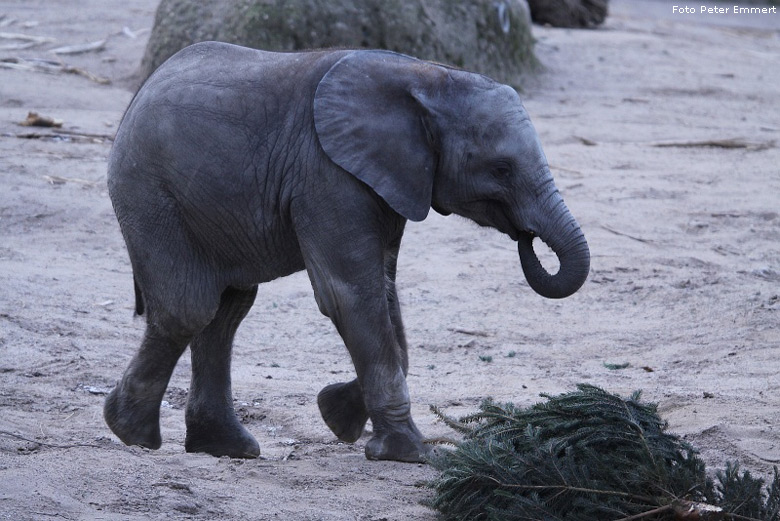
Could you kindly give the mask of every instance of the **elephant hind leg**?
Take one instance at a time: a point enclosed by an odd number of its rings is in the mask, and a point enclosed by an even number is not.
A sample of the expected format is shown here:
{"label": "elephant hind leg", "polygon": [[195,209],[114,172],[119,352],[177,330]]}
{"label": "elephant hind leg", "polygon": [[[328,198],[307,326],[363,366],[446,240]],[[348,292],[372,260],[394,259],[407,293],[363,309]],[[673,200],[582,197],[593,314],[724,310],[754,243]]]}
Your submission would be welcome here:
{"label": "elephant hind leg", "polygon": [[335,435],[342,441],[352,443],[356,441],[361,437],[365,425],[369,417],[363,398],[363,392],[357,379],[350,382],[331,384],[322,389],[318,395],[317,402],[322,416],[325,422]]}
{"label": "elephant hind leg", "polygon": [[[204,285],[190,283],[182,278],[187,269],[172,273],[165,278],[151,270],[139,271],[148,277],[136,280],[139,296],[146,289],[142,296],[147,323],[145,333],[140,347],[115,388],[107,397],[104,407],[104,418],[109,427],[125,444],[157,449],[162,444],[159,423],[161,402],[173,371],[180,357],[197,332],[211,321],[219,305],[219,294],[214,284]],[[209,291],[202,291],[204,287]]]}
{"label": "elephant hind leg", "polygon": [[176,363],[188,344],[190,336],[166,334],[151,322],[147,326],[143,341],[139,350],[131,362],[120,381],[107,398],[104,407],[104,419],[111,429],[126,445],[136,445],[157,450],[161,444],[161,437],[159,423],[161,401]]}
{"label": "elephant hind leg", "polygon": [[241,425],[235,413],[232,400],[230,365],[232,346],[235,332],[253,304],[257,291],[257,286],[247,289],[227,288],[222,294],[218,311],[212,320],[191,342],[192,378],[185,416],[187,428],[185,447],[186,452],[204,452],[218,457],[227,456],[234,458],[256,458],[260,453],[259,445],[252,435]]}

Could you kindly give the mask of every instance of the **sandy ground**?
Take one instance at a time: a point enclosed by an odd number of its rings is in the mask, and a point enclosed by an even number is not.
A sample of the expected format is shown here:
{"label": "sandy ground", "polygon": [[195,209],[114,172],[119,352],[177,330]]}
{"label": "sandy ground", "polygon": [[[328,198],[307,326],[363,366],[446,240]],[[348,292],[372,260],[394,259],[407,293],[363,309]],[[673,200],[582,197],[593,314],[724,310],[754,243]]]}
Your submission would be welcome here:
{"label": "sandy ground", "polygon": [[[562,192],[588,237],[593,256],[591,277],[580,292],[565,301],[546,301],[532,292],[523,279],[513,242],[461,219],[433,216],[408,228],[400,259],[399,284],[411,348],[410,386],[417,425],[430,436],[451,434],[427,409],[433,403],[456,415],[474,410],[484,396],[531,405],[544,393],[559,393],[583,381],[623,394],[642,388],[646,399],[658,402],[673,431],[686,435],[716,467],[731,458],[762,474],[780,461],[780,331],[780,17],[672,16],[670,3],[617,0],[606,26],[593,32],[536,28],[539,56],[547,68],[523,93]],[[58,2],[18,0],[0,2],[0,32],[54,38],[27,49],[8,48],[26,40],[0,39],[0,201],[0,519],[434,520],[436,514],[421,504],[430,493],[418,484],[434,472],[426,466],[364,460],[363,443],[339,444],[319,417],[314,396],[323,385],[351,378],[352,368],[335,329],[316,309],[309,283],[302,273],[261,287],[257,302],[238,335],[233,363],[236,410],[262,446],[263,458],[245,462],[184,453],[183,406],[190,372],[187,355],[179,363],[162,411],[163,446],[158,452],[123,446],[101,420],[104,396],[121,374],[141,339],[143,319],[134,319],[131,270],[105,188],[106,161],[154,16],[154,0],[94,0]],[[104,51],[59,56],[64,64],[94,75],[11,69],[7,58],[56,59],[50,49],[106,39]],[[58,138],[50,130],[17,126],[30,110],[65,121]],[[628,363],[619,371],[604,365]]]}

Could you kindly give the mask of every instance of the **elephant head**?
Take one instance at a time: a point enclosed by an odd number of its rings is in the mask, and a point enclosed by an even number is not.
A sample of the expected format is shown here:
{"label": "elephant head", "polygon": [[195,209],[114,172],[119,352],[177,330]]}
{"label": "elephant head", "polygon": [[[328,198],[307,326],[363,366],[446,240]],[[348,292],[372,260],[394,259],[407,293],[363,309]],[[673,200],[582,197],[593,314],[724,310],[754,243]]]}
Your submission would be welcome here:
{"label": "elephant head", "polygon": [[[588,245],[581,230],[556,188],[538,137],[517,93],[511,88],[483,76],[385,51],[354,51],[337,61],[318,84],[314,102],[314,117],[317,136],[323,149],[332,161],[368,185],[398,213],[410,220],[423,221],[431,207],[443,214],[455,213],[505,233],[518,242],[519,257],[528,283],[541,296],[561,299],[577,291],[588,276],[590,259]],[[532,246],[533,237],[539,237],[557,254],[560,264],[559,272],[553,276],[543,268]]]}

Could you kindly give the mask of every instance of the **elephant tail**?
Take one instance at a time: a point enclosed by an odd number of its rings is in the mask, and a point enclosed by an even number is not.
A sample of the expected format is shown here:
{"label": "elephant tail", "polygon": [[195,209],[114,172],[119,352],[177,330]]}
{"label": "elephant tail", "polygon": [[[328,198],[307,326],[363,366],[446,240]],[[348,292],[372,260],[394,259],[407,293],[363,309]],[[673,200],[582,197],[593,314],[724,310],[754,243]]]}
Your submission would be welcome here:
{"label": "elephant tail", "polygon": [[143,315],[145,310],[143,296],[139,286],[135,277],[134,278],[135,305],[135,313],[139,316]]}

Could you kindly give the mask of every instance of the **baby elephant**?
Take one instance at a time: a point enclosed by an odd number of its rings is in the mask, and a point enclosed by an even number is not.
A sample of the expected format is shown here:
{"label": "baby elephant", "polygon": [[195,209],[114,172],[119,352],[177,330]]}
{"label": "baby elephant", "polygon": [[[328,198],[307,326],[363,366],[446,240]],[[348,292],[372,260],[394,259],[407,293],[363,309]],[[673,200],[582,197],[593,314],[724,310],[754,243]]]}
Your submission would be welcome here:
{"label": "baby elephant", "polygon": [[[255,299],[258,284],[306,269],[320,310],[333,321],[352,358],[358,378],[324,387],[317,400],[326,425],[343,441],[356,442],[370,417],[374,432],[365,449],[367,458],[423,462],[429,450],[411,417],[406,378],[408,367],[407,347],[395,285],[397,255],[406,220],[423,221],[431,208],[444,215],[454,213],[503,232],[516,242],[528,285],[544,297],[563,298],[580,288],[589,273],[589,250],[583,234],[556,189],[536,132],[515,90],[483,76],[385,51],[340,50],[294,53],[272,53],[207,41],[188,47],[169,59],[149,78],[132,101],[117,132],[108,170],[108,189],[128,250],[134,275],[137,313],[146,315],[146,330],[139,350],[105,404],[105,420],[122,442],[152,448],[161,446],[158,411],[175,363],[188,345],[191,349],[192,377],[186,410],[186,451],[252,458],[260,453],[257,442],[237,420],[232,404],[230,366],[233,335]],[[531,246],[537,235],[559,256],[560,271],[552,276],[543,269]]]}

